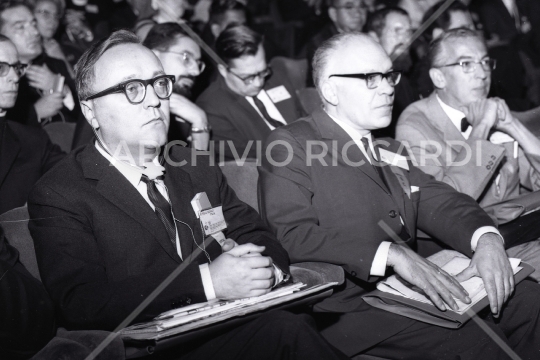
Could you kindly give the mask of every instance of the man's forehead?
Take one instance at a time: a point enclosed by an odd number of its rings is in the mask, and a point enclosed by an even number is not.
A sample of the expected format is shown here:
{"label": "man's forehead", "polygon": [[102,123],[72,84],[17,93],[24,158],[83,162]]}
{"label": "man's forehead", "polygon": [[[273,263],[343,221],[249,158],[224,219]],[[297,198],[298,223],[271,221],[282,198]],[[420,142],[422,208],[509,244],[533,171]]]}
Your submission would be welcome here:
{"label": "man's forehead", "polygon": [[164,72],[161,64],[157,58],[150,50],[139,44],[121,44],[107,50],[95,64],[95,85],[98,87],[106,87],[114,85],[126,80],[134,78],[143,79],[148,79]]}
{"label": "man's forehead", "polygon": [[34,17],[30,10],[24,6],[16,6],[18,7],[11,8],[6,10],[1,13],[2,20],[6,25],[10,25],[19,22],[24,22],[33,21]]}
{"label": "man's forehead", "polygon": [[465,58],[471,58],[471,59],[487,57],[488,56],[487,49],[483,42],[478,39],[474,38],[467,38],[463,39],[452,39],[444,43],[445,48],[447,56],[450,60],[457,60]]}
{"label": "man's forehead", "polygon": [[180,36],[182,37],[177,37],[175,41],[168,49],[169,51],[180,52],[189,52],[190,54],[200,56],[201,50],[200,52],[200,48],[194,40],[187,36]]}
{"label": "man's forehead", "polygon": [[338,49],[330,56],[329,69],[332,73],[358,73],[381,72],[386,72],[392,68],[392,62],[386,53],[380,45],[370,38],[366,37],[357,38],[351,39],[340,45]]}
{"label": "man's forehead", "polygon": [[2,41],[1,43],[0,41],[0,61],[4,62],[13,63],[17,61],[18,59],[18,55],[15,46],[10,42],[6,41]]}
{"label": "man's forehead", "polygon": [[394,12],[388,14],[385,20],[385,28],[402,27],[410,27],[411,25],[409,16],[402,14]]}

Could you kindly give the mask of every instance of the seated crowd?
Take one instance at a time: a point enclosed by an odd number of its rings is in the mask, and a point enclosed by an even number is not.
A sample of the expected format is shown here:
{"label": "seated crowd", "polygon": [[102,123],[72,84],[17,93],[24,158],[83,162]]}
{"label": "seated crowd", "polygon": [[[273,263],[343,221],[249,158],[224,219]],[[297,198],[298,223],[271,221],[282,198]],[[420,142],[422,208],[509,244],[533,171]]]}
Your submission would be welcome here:
{"label": "seated crowd", "polygon": [[[169,310],[216,299],[232,300],[263,295],[292,280],[291,265],[308,261],[331,264],[343,270],[345,281],[308,309],[266,311],[252,319],[147,357],[160,359],[344,359],[371,356],[384,359],[537,359],[540,349],[540,167],[540,6],[535,0],[292,0],[287,2],[267,0],[0,0],[0,359],[129,358],[117,333],[122,327],[150,320]],[[441,312],[472,301],[460,282],[480,276],[490,305],[456,330],[405,317],[369,305],[362,297],[392,273],[422,291]],[[225,165],[258,167],[257,210],[240,200],[219,167]],[[40,279],[34,277],[22,263],[14,233],[5,230],[10,222],[26,222],[33,243]],[[208,206],[219,208],[226,226],[223,240],[217,242],[205,229],[194,199],[206,194]],[[469,266],[457,275],[448,274],[425,257],[443,249],[452,249],[472,259]],[[528,278],[516,284],[508,257],[520,258],[535,270]],[[29,218],[13,220],[9,215],[24,208]]]}

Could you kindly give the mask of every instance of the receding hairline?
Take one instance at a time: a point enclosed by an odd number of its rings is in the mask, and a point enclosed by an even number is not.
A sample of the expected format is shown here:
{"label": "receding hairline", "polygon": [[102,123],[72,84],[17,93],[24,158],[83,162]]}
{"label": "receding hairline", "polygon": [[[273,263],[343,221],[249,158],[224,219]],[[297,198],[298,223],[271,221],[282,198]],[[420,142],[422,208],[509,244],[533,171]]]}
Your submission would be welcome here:
{"label": "receding hairline", "polygon": [[[349,46],[355,42],[360,43],[356,45],[358,46],[366,47],[366,49],[370,46],[374,48],[379,49],[384,52],[380,44],[370,36],[362,33],[358,33],[351,37],[344,38],[334,49],[330,51],[330,55],[332,56],[327,63],[325,68],[323,72],[326,73],[326,71],[330,66],[330,62],[335,58],[335,54],[340,52],[340,51],[344,52],[344,56],[349,56],[350,52],[344,50]],[[339,57],[339,62],[343,61],[344,57]]]}
{"label": "receding hairline", "polygon": [[[479,38],[470,36],[472,37],[464,37],[460,38],[456,37],[452,37],[445,39],[441,42],[441,50],[439,54],[437,54],[436,61],[436,66],[441,66],[441,62],[446,62],[443,60],[450,61],[454,60],[449,58],[449,53],[451,53],[447,50],[452,48],[451,45],[459,44],[463,44],[464,41],[472,41],[476,42],[482,46],[488,56],[487,48],[486,44]],[[435,65],[431,67],[436,67]]]}

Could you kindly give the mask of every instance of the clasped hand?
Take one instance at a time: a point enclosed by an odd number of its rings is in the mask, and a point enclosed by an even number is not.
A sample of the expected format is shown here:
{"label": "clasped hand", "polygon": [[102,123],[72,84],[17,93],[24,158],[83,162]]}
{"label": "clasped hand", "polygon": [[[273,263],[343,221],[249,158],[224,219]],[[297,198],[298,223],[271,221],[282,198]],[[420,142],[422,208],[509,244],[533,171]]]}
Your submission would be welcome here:
{"label": "clasped hand", "polygon": [[269,292],[274,284],[274,269],[272,259],[261,254],[265,250],[265,246],[258,246],[250,243],[241,245],[236,244],[232,239],[228,239],[222,248],[224,252],[208,266],[210,271],[216,297],[220,299],[236,299],[263,295]]}
{"label": "clasped hand", "polygon": [[33,87],[41,90],[47,92],[54,89],[56,78],[57,75],[50,70],[46,65],[41,66],[35,65],[30,65],[25,74],[29,82],[29,85]]}

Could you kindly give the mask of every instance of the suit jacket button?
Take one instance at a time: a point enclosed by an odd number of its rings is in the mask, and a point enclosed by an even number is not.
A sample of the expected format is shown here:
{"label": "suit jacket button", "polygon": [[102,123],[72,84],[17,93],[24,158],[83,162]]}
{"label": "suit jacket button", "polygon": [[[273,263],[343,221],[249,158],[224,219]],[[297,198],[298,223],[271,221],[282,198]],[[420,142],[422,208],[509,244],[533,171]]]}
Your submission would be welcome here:
{"label": "suit jacket button", "polygon": [[352,276],[356,277],[357,273],[354,271],[352,271],[351,274]]}
{"label": "suit jacket button", "polygon": [[389,215],[391,218],[395,218],[397,216],[397,212],[395,210],[391,210],[389,213]]}

